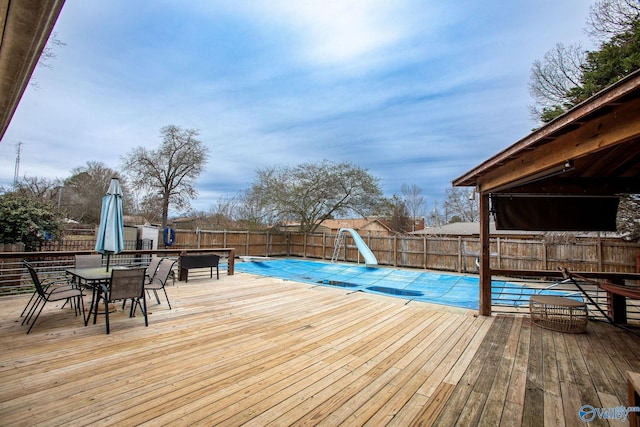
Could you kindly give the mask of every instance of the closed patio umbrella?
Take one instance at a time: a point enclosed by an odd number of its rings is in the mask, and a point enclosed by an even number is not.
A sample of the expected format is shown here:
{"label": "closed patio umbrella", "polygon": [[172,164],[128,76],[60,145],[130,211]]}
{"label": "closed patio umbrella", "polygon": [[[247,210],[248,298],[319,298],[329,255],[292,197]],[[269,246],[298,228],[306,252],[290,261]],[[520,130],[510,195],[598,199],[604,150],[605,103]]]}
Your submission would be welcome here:
{"label": "closed patio umbrella", "polygon": [[112,178],[107,194],[102,199],[102,205],[100,223],[96,241],[95,251],[107,255],[107,270],[108,272],[110,255],[120,253],[124,248],[124,231],[122,201],[122,189],[117,178]]}

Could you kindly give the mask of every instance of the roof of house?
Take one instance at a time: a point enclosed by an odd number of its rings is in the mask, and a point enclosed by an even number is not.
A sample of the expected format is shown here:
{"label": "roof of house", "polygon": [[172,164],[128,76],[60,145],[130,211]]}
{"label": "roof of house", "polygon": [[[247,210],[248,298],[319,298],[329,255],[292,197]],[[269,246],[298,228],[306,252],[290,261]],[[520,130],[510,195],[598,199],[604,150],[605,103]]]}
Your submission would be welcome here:
{"label": "roof of house", "polygon": [[[466,236],[470,236],[479,235],[480,227],[479,222],[456,222],[434,227],[430,227],[423,230],[412,232],[413,235],[443,235]],[[531,236],[536,236],[544,234],[543,232],[511,230],[503,230],[497,231],[494,222],[490,222],[490,235],[496,235]]]}
{"label": "roof of house", "polygon": [[353,219],[328,219],[323,221],[320,225],[333,230],[341,228],[352,228],[356,230],[364,229],[371,225],[376,225],[381,227],[387,230],[391,230],[385,224],[377,219],[359,218]]}
{"label": "roof of house", "polygon": [[[411,235],[458,236],[478,236],[480,229],[480,222],[456,222],[436,227],[430,227],[426,229],[410,233]],[[547,233],[543,231],[505,230],[497,230],[494,222],[490,222],[489,227],[489,235],[494,236],[532,237],[541,237]],[[599,236],[610,238],[621,238],[620,234],[616,233],[601,232]],[[571,233],[577,237],[596,237],[595,233],[582,232],[580,233]]]}

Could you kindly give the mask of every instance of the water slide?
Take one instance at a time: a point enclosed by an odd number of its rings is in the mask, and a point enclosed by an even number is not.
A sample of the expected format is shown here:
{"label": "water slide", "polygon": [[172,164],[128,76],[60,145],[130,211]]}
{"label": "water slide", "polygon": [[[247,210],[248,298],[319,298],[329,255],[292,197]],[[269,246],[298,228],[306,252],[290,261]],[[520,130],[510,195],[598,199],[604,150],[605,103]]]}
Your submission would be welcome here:
{"label": "water slide", "polygon": [[354,229],[348,228],[340,228],[339,233],[349,232],[351,235],[359,251],[362,255],[364,259],[366,265],[377,265],[378,263],[376,258],[371,250],[364,241]]}

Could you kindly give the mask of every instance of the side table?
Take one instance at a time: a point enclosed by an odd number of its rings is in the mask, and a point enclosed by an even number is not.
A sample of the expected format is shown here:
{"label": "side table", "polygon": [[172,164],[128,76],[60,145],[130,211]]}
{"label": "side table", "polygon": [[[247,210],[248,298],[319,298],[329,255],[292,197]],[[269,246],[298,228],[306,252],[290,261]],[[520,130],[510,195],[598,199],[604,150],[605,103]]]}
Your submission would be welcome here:
{"label": "side table", "polygon": [[585,303],[573,299],[557,296],[535,295],[530,297],[530,312],[533,323],[541,327],[561,332],[576,333],[583,333],[586,329],[588,318],[588,311]]}

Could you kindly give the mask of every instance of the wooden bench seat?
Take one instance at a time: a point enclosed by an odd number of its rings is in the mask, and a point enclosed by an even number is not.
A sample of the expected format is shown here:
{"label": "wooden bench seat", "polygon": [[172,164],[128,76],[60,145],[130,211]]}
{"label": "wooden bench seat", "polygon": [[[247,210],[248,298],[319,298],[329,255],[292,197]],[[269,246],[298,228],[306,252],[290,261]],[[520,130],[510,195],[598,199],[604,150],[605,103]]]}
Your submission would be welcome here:
{"label": "wooden bench seat", "polygon": [[220,256],[215,254],[202,254],[200,255],[181,255],[179,259],[179,279],[188,282],[188,270],[196,268],[210,268],[210,278],[212,278],[213,267],[216,267],[217,279],[219,279],[219,262]]}

